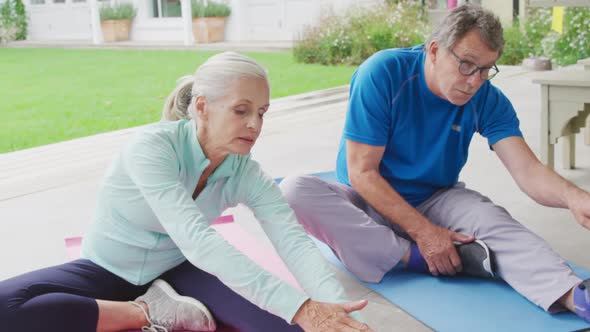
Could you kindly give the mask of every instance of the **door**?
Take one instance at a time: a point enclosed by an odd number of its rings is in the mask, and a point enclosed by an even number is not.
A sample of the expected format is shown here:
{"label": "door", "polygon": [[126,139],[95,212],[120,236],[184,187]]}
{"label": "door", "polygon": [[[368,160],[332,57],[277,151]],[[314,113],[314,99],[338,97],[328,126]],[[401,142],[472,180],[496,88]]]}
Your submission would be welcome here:
{"label": "door", "polygon": [[319,1],[309,0],[247,0],[246,13],[244,21],[246,31],[246,40],[266,41],[293,40],[302,30],[303,26],[312,23],[319,16],[320,6]]}
{"label": "door", "polygon": [[90,10],[87,0],[29,0],[28,6],[29,16],[29,31],[28,38],[32,40],[85,40],[92,39],[90,16]]}

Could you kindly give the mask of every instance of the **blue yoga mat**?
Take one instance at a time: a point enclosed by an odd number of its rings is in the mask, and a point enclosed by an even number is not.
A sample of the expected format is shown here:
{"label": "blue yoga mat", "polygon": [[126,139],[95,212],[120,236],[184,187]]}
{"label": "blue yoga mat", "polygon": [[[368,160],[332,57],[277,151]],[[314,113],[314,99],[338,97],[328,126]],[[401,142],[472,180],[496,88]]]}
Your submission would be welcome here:
{"label": "blue yoga mat", "polygon": [[[402,269],[394,269],[388,273],[380,283],[363,283],[369,288],[378,293],[436,331],[445,332],[486,332],[533,331],[537,332],[554,331],[558,332],[590,329],[590,325],[570,312],[551,315],[521,296],[503,281],[461,277],[438,277],[408,272]],[[346,271],[328,246],[316,240],[320,249],[329,261]],[[590,278],[590,270],[571,264],[576,274],[583,279]],[[328,180],[336,180],[333,172],[313,174]]]}

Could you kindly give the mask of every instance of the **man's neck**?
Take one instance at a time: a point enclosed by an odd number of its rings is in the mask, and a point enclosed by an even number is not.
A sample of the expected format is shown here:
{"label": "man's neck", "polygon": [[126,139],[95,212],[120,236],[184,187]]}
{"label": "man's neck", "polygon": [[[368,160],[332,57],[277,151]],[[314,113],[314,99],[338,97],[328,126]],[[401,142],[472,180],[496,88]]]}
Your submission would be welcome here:
{"label": "man's neck", "polygon": [[439,97],[444,99],[444,98],[437,83],[436,83],[434,71],[433,64],[429,56],[426,53],[424,61],[424,77],[427,88],[435,95]]}

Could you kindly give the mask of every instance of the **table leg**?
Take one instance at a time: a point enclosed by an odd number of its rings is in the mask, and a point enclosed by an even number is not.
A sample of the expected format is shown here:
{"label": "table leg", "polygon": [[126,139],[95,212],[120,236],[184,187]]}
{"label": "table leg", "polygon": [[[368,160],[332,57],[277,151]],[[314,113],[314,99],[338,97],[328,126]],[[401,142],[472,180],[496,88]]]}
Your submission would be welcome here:
{"label": "table leg", "polygon": [[549,139],[549,113],[548,90],[548,85],[541,85],[541,131],[540,135],[541,140],[540,145],[540,156],[541,162],[548,166],[549,168],[554,169],[554,147],[551,143]]}
{"label": "table leg", "polygon": [[588,116],[586,120],[585,133],[585,143],[586,145],[590,145],[590,116]]}
{"label": "table leg", "polygon": [[545,164],[548,168],[553,169],[554,169],[554,145],[545,142],[541,148],[541,162]]}
{"label": "table leg", "polygon": [[575,168],[575,134],[571,134],[562,137],[563,143],[563,158],[562,163],[563,161],[562,167],[565,169],[571,169]]}

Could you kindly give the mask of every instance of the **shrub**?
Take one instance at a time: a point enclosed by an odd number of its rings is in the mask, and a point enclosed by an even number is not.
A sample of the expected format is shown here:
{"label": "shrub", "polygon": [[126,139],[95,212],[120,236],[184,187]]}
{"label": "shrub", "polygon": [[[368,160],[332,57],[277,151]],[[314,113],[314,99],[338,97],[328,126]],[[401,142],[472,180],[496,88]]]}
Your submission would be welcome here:
{"label": "shrub", "polygon": [[514,23],[511,27],[504,28],[504,34],[503,34],[505,42],[504,49],[503,53],[501,57],[497,62],[499,64],[505,64],[512,65],[521,63],[523,59],[528,57],[532,50],[528,45],[527,37],[523,29],[522,30],[518,23]]}
{"label": "shrub", "polygon": [[504,36],[506,43],[504,53],[498,63],[507,64],[520,64],[524,58],[542,56],[552,58],[554,63],[561,65],[572,64],[583,58],[590,57],[590,9],[586,8],[569,7],[565,9],[563,35],[551,30],[552,12],[551,8],[539,8],[533,9],[529,12],[527,21],[523,24],[516,23],[512,26],[504,30]]}
{"label": "shrub", "polygon": [[[307,63],[336,64],[359,64],[375,52],[387,48],[412,46],[424,42],[428,30],[428,20],[423,8],[418,2],[400,0],[396,3],[379,5],[372,8],[351,8],[342,16],[331,13],[324,14],[320,20],[320,24],[306,28],[294,45],[293,52],[296,61]],[[408,25],[408,18],[416,18]]]}
{"label": "shrub", "polygon": [[9,41],[16,40],[24,40],[27,36],[27,19],[24,4],[23,6],[22,0],[7,0],[0,5],[0,43],[3,44]]}
{"label": "shrub", "polygon": [[509,27],[504,29],[504,36],[505,42],[504,53],[497,63],[513,65],[520,64],[522,60],[528,57],[538,57],[544,55],[543,49],[541,41],[547,34],[551,27],[551,22],[552,18],[551,9],[547,8],[531,8],[527,14],[527,20],[522,24],[517,20]]}
{"label": "shrub", "polygon": [[561,65],[574,64],[577,60],[590,57],[590,8],[566,8],[564,16],[564,20],[563,35],[551,30],[545,37],[542,42],[544,53],[553,59],[557,64]]}
{"label": "shrub", "polygon": [[14,21],[16,29],[16,37],[15,35],[16,40],[22,40],[26,39],[27,35],[27,19],[24,5],[22,0],[13,0],[12,3],[15,17]]}
{"label": "shrub", "polygon": [[9,1],[0,4],[0,45],[3,45],[10,41],[15,40],[15,27],[13,23],[12,9]]}
{"label": "shrub", "polygon": [[16,36],[16,30],[15,26],[1,26],[0,24],[0,46],[3,46],[10,41],[11,41],[15,40]]}
{"label": "shrub", "polygon": [[531,8],[529,12],[527,19],[522,26],[526,43],[525,45],[530,52],[529,56],[539,56],[543,55],[543,48],[541,44],[542,39],[546,36],[551,29],[552,19],[552,8]]}
{"label": "shrub", "polygon": [[228,17],[231,13],[231,7],[224,3],[220,3],[212,1],[208,1],[206,5],[203,0],[192,0],[192,17]]}
{"label": "shrub", "polygon": [[106,4],[100,8],[100,20],[130,20],[134,19],[137,13],[136,8],[132,4],[128,3],[122,3],[120,4],[116,4],[112,5]]}

